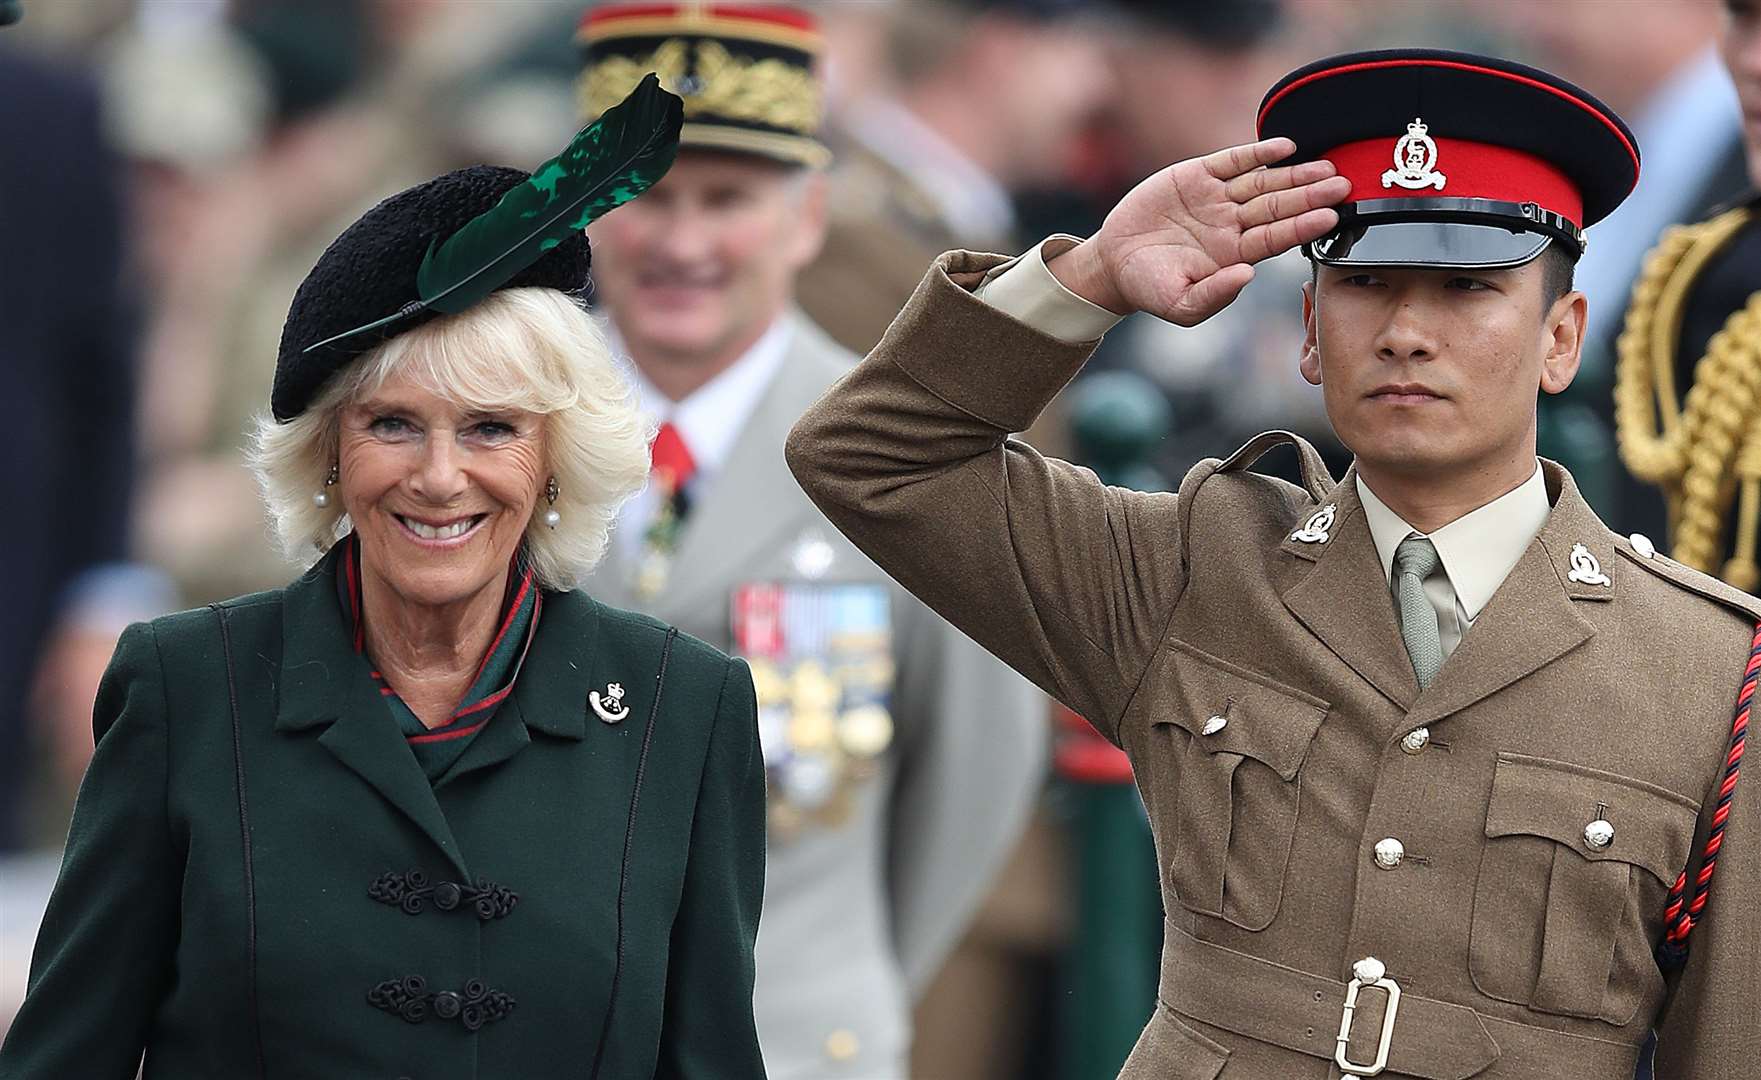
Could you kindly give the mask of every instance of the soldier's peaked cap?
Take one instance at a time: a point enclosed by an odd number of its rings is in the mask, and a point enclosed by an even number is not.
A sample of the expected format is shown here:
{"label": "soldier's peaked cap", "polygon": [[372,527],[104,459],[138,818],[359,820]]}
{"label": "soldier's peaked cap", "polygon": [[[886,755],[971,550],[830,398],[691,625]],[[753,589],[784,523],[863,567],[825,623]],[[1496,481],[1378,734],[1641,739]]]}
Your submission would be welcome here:
{"label": "soldier's peaked cap", "polygon": [[1582,254],[1584,229],[1609,214],[1636,186],[1641,162],[1637,141],[1619,116],[1589,93],[1549,73],[1503,59],[1443,50],[1401,49],[1351,53],[1316,61],[1285,75],[1264,97],[1256,120],[1260,137],[1288,136],[1298,147],[1290,162],[1328,159],[1354,184],[1337,231],[1310,246],[1310,255],[1327,264],[1493,268],[1521,265],[1539,255],[1551,240]]}

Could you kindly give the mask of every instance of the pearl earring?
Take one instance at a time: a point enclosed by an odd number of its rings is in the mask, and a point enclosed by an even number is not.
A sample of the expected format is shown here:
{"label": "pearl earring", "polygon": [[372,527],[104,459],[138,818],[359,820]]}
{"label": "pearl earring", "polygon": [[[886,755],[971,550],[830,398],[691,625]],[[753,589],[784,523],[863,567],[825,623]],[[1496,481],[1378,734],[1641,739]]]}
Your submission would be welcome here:
{"label": "pearl earring", "polygon": [[547,483],[545,493],[550,506],[543,515],[543,521],[546,526],[553,530],[557,528],[561,520],[561,514],[554,507],[560,491],[556,478],[552,476]]}
{"label": "pearl earring", "polygon": [[328,507],[330,501],[330,496],[327,489],[337,484],[339,475],[338,466],[334,465],[326,478],[324,487],[313,494],[313,504],[320,509]]}

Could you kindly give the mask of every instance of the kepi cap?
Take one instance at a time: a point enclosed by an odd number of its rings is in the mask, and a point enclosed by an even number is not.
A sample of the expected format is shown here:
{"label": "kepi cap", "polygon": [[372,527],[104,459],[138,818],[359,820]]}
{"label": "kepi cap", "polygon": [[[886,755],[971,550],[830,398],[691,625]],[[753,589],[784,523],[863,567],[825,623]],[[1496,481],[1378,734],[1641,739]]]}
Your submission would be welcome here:
{"label": "kepi cap", "polygon": [[583,118],[592,119],[617,102],[648,72],[658,73],[662,86],[685,100],[680,146],[751,154],[790,164],[818,166],[829,163],[831,155],[818,136],[824,108],[822,85],[814,70],[823,47],[817,19],[807,11],[785,4],[696,2],[612,3],[595,6],[583,16],[575,36],[584,60],[577,94]]}
{"label": "kepi cap", "polygon": [[1544,71],[1498,58],[1441,50],[1403,49],[1352,53],[1323,59],[1289,73],[1267,92],[1257,117],[1260,138],[1289,137],[1298,147],[1288,163],[1326,158],[1354,185],[1337,230],[1308,246],[1309,255],[1328,265],[1491,269],[1521,265],[1538,256],[1551,243],[1563,244],[1575,258],[1584,250],[1583,230],[1611,212],[1636,186],[1640,162],[1637,140],[1617,114],[1586,91]]}

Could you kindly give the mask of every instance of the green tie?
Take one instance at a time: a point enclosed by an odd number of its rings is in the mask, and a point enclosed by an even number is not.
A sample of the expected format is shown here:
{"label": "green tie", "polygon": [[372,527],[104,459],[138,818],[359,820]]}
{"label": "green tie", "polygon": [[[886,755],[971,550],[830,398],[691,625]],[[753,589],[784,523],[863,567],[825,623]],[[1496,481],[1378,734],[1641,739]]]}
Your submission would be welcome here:
{"label": "green tie", "polygon": [[1444,658],[1439,631],[1438,614],[1424,592],[1423,581],[1439,568],[1440,558],[1432,542],[1424,537],[1412,536],[1400,543],[1396,551],[1394,566],[1394,591],[1400,618],[1401,633],[1421,689],[1427,688],[1442,665]]}

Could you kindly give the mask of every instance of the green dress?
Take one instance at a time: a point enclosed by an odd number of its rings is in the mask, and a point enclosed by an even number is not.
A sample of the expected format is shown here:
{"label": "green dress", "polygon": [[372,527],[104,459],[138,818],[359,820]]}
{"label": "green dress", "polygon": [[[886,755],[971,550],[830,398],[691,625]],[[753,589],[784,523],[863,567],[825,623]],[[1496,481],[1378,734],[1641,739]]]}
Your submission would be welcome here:
{"label": "green dress", "polygon": [[342,545],[291,586],[131,627],[122,638],[95,705],[96,752],[80,792],[60,877],[40,932],[25,1002],[0,1050],[0,1080],[130,1080],[145,1053],[145,1080],[557,1078],[743,1078],[764,1076],[751,1014],[752,954],[763,884],[764,784],[750,676],[744,664],[646,617],[608,608],[580,592],[546,593],[511,691],[435,781],[424,772],[360,654],[338,599]]}

